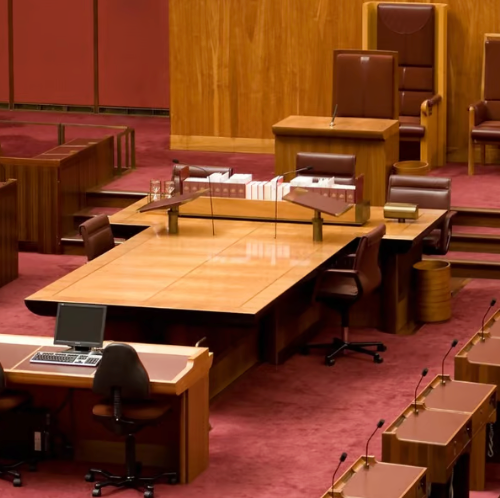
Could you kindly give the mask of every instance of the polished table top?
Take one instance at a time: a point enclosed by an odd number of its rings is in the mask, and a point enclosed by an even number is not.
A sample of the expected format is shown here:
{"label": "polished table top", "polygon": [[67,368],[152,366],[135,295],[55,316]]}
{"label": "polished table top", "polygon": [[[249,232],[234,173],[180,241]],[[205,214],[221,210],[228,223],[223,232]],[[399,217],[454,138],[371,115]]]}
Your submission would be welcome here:
{"label": "polished table top", "polygon": [[[53,345],[53,339],[48,337],[7,335],[1,334],[0,339],[0,363],[3,367],[8,382],[19,384],[72,387],[77,388],[91,388],[96,368],[65,365],[37,364],[30,363],[30,358],[38,351],[64,351],[66,347]],[[180,395],[201,379],[207,376],[212,363],[213,356],[206,348],[128,343],[135,348],[150,378],[152,393]],[[107,341],[104,346],[111,342]]]}

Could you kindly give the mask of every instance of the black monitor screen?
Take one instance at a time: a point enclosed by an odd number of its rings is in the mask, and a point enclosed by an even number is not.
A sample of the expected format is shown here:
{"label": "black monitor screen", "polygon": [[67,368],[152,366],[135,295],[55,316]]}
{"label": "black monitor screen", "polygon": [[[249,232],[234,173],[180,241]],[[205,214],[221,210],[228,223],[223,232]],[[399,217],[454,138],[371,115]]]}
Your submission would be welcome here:
{"label": "black monitor screen", "polygon": [[69,346],[90,348],[95,347],[101,347],[103,342],[107,306],[86,305],[63,303],[59,303],[58,308],[54,344],[68,345]]}

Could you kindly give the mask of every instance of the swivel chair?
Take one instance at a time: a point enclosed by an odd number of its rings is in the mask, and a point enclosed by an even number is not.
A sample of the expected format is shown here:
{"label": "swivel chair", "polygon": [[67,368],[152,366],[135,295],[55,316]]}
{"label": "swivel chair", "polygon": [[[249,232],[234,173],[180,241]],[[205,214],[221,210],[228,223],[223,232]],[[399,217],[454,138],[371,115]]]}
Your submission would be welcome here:
{"label": "swivel chair", "polygon": [[108,216],[104,214],[100,214],[86,221],[79,226],[79,231],[83,239],[86,254],[89,262],[115,247],[115,243]]}
{"label": "swivel chair", "polygon": [[101,496],[101,488],[111,486],[123,489],[144,489],[144,498],[154,498],[154,483],[160,479],[165,478],[172,484],[176,483],[178,479],[176,472],[165,472],[152,477],[141,477],[141,464],[137,462],[135,453],[136,445],[134,434],[143,428],[159,421],[170,410],[170,405],[156,401],[150,400],[150,383],[148,375],[135,350],[128,344],[112,343],[104,349],[101,361],[94,376],[93,387],[93,393],[104,396],[105,400],[93,407],[93,414],[106,428],[117,435],[126,437],[126,476],[113,475],[105,470],[91,469],[85,477],[86,482],[94,482],[96,474],[104,476],[105,480],[96,483],[91,496],[97,497]]}
{"label": "swivel chair", "polygon": [[[16,392],[9,392],[6,388],[6,383],[5,374],[2,366],[0,363],[0,416],[4,413],[15,409],[28,402],[29,398],[27,394]],[[15,469],[24,463],[23,461],[10,465],[0,464],[0,478],[7,479],[12,479],[13,486],[20,487],[22,484],[21,476]]]}
{"label": "swivel chair", "polygon": [[[379,252],[382,239],[386,232],[386,225],[380,225],[361,238],[357,249],[352,260],[352,269],[344,269],[334,268],[326,270],[319,278],[315,290],[315,299],[338,311],[341,315],[342,339],[334,338],[331,343],[313,344],[308,345],[303,348],[303,353],[307,354],[311,348],[325,349],[328,351],[325,357],[325,364],[332,367],[335,363],[335,357],[347,350],[372,356],[375,363],[382,363],[383,359],[378,353],[386,350],[385,345],[379,342],[349,342],[349,315],[350,307],[364,296],[372,293],[380,287],[382,279],[379,263]],[[376,348],[375,352],[366,348]]]}
{"label": "swivel chair", "polygon": [[308,167],[313,167],[308,171],[303,171],[298,173],[299,176],[317,176],[334,177],[337,184],[348,185],[354,185],[356,177],[355,169],[356,163],[356,156],[349,154],[319,153],[301,152],[296,155],[296,170]]}

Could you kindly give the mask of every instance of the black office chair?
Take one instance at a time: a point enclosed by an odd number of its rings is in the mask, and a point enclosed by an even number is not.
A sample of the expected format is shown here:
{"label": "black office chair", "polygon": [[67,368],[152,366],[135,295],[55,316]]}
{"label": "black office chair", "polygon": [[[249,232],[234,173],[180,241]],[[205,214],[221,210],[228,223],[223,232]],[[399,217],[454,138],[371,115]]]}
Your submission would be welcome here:
{"label": "black office chair", "polygon": [[85,477],[86,482],[94,482],[96,474],[104,476],[106,480],[95,483],[92,496],[101,497],[101,489],[108,486],[123,488],[144,489],[144,498],[154,498],[154,483],[161,479],[166,479],[172,484],[176,483],[178,479],[177,472],[165,472],[153,477],[141,477],[141,464],[137,462],[135,453],[136,445],[134,434],[146,426],[158,422],[170,410],[170,405],[150,400],[150,384],[149,377],[134,348],[125,344],[114,343],[107,346],[103,352],[102,359],[94,376],[93,389],[94,393],[107,397],[104,401],[93,407],[93,414],[109,431],[121,436],[126,436],[126,476],[117,476],[103,470],[91,469]]}
{"label": "black office chair", "polygon": [[[29,401],[29,395],[25,393],[7,391],[5,375],[2,365],[0,363],[0,418],[3,413],[16,409],[23,405]],[[20,487],[22,484],[21,476],[15,469],[24,463],[24,460],[10,465],[4,464],[6,465],[0,464],[0,478],[7,479],[12,479],[12,482],[15,487]]]}

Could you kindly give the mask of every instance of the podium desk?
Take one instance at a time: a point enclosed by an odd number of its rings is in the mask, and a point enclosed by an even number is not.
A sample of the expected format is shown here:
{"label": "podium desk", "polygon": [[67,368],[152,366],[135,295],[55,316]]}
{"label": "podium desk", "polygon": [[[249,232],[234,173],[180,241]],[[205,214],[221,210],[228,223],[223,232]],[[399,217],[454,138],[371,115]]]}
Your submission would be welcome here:
{"label": "podium desk", "polygon": [[472,433],[472,422],[470,414],[447,411],[432,410],[421,404],[417,404],[418,413],[416,413],[413,405],[405,410],[382,434],[382,458],[383,462],[418,466],[427,468],[427,482],[431,487],[431,498],[448,496],[449,486],[453,485],[455,498],[464,498],[469,496],[469,462],[470,444]]}
{"label": "podium desk", "polygon": [[10,180],[4,183],[0,182],[0,287],[14,280],[18,277],[18,236],[17,213],[17,180]]}
{"label": "podium desk", "polygon": [[356,154],[356,175],[364,174],[364,197],[375,206],[381,206],[385,204],[388,179],[393,164],[398,161],[399,153],[399,124],[398,120],[382,119],[340,117],[335,119],[334,126],[330,127],[331,117],[290,116],[272,126],[275,137],[275,169],[276,175],[295,169],[297,152],[315,152],[349,154]]}
{"label": "podium desk", "polygon": [[[212,354],[205,348],[130,343],[136,350],[150,377],[152,397],[166,400],[171,405],[171,409],[166,418],[156,425],[145,429],[137,434],[137,457],[144,465],[177,470],[182,483],[190,482],[207,468],[209,459],[208,415],[209,409],[208,375],[212,362]],[[125,452],[124,441],[102,427],[92,416],[92,406],[101,399],[91,391],[96,368],[65,365],[33,364],[28,360],[38,351],[61,351],[68,348],[53,345],[53,339],[48,337],[0,335],[0,362],[4,369],[8,387],[29,392],[32,396],[34,406],[49,409],[58,428],[72,443],[76,460],[94,463],[108,463],[123,464]]]}
{"label": "podium desk", "polygon": [[360,457],[334,484],[332,497],[331,487],[321,498],[423,498],[427,497],[426,474],[426,469],[419,467],[378,462],[373,456],[368,456],[368,467],[364,457]]}
{"label": "podium desk", "polygon": [[476,491],[484,491],[485,483],[486,428],[487,424],[496,422],[497,390],[496,385],[482,384],[453,380],[448,376],[437,375],[418,397],[417,402],[423,404],[429,409],[466,413],[471,415],[471,425],[472,434],[470,464],[470,489]]}

